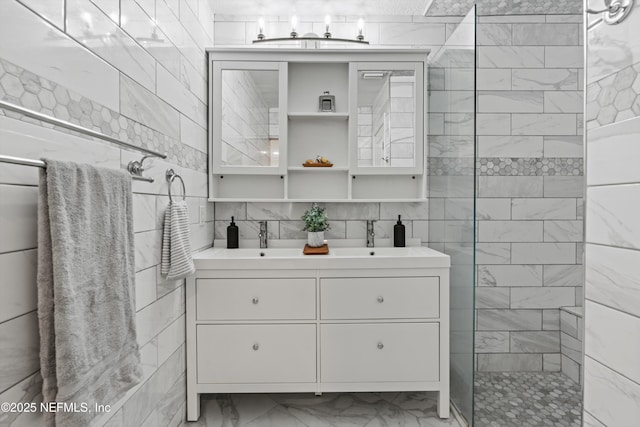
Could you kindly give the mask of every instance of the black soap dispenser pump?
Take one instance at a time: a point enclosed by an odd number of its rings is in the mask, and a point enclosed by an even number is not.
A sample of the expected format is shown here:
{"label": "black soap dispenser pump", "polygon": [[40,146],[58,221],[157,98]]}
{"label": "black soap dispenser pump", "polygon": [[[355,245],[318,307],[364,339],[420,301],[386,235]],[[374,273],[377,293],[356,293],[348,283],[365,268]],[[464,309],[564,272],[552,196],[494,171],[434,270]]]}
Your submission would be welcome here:
{"label": "black soap dispenser pump", "polygon": [[394,247],[405,247],[405,226],[402,224],[401,219],[401,215],[398,215],[398,219],[397,223],[394,227]]}
{"label": "black soap dispenser pump", "polygon": [[227,228],[227,249],[234,249],[239,247],[239,233],[238,228],[234,221],[234,217],[232,215],[230,224]]}

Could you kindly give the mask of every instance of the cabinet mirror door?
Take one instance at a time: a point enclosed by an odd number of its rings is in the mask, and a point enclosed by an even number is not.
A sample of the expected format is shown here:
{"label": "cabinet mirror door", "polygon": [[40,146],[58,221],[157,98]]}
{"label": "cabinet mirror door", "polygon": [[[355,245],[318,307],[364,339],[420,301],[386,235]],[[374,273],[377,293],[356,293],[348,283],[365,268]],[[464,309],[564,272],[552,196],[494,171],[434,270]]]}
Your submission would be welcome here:
{"label": "cabinet mirror door", "polygon": [[281,119],[287,107],[282,105],[283,91],[281,63],[258,63],[214,62],[213,73],[213,132],[212,151],[214,159],[213,170],[219,173],[281,173],[281,165],[286,163],[282,158],[284,140],[286,140],[286,122]]}
{"label": "cabinet mirror door", "polygon": [[355,142],[352,153],[356,168],[362,173],[366,173],[366,168],[375,169],[379,174],[380,169],[389,169],[397,173],[416,173],[422,168],[423,120],[423,71],[421,63],[357,63],[352,69],[351,78],[352,84],[355,88],[355,101],[352,112],[354,119],[353,134],[351,140]]}

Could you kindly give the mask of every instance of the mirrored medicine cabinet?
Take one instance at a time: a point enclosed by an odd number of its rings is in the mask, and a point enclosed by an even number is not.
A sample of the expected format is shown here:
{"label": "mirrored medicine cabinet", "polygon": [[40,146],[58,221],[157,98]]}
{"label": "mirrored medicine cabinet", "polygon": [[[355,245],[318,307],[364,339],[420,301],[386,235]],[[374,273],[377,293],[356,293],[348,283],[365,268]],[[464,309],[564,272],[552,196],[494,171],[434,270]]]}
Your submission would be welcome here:
{"label": "mirrored medicine cabinet", "polygon": [[302,49],[245,49],[213,49],[208,52],[210,64],[209,118],[210,168],[209,198],[214,201],[408,201],[426,198],[425,147],[425,72],[427,51],[423,50],[368,49],[311,51]]}

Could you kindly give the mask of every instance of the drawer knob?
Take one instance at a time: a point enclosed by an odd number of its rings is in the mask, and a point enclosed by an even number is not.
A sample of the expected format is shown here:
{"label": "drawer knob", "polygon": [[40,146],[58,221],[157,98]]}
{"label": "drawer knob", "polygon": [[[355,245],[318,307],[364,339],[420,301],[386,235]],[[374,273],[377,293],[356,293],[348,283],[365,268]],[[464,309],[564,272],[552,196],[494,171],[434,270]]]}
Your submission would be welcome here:
{"label": "drawer knob", "polygon": [[377,302],[379,303],[383,303],[384,301],[384,297],[382,296],[378,296],[377,298]]}
{"label": "drawer knob", "polygon": [[259,298],[257,297],[253,297],[252,299],[252,303],[255,305],[259,303]]}
{"label": "drawer knob", "polygon": [[378,350],[379,349],[383,349],[384,348],[384,344],[381,342],[380,341],[377,345]]}
{"label": "drawer knob", "polygon": [[259,350],[260,346],[258,343],[254,343],[252,347],[253,350],[255,351]]}

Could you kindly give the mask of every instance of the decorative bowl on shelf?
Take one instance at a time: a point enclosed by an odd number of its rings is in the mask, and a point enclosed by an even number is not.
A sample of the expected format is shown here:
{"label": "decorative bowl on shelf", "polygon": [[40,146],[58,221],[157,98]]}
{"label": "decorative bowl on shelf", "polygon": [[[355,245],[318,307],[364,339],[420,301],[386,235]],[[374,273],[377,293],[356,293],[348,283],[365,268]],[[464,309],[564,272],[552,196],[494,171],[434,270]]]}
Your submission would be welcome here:
{"label": "decorative bowl on shelf", "polygon": [[306,160],[302,165],[304,167],[332,167],[333,163],[326,158],[322,156],[317,156],[316,160],[310,159]]}
{"label": "decorative bowl on shelf", "polygon": [[303,163],[302,166],[305,167],[332,167],[333,165],[333,163]]}

